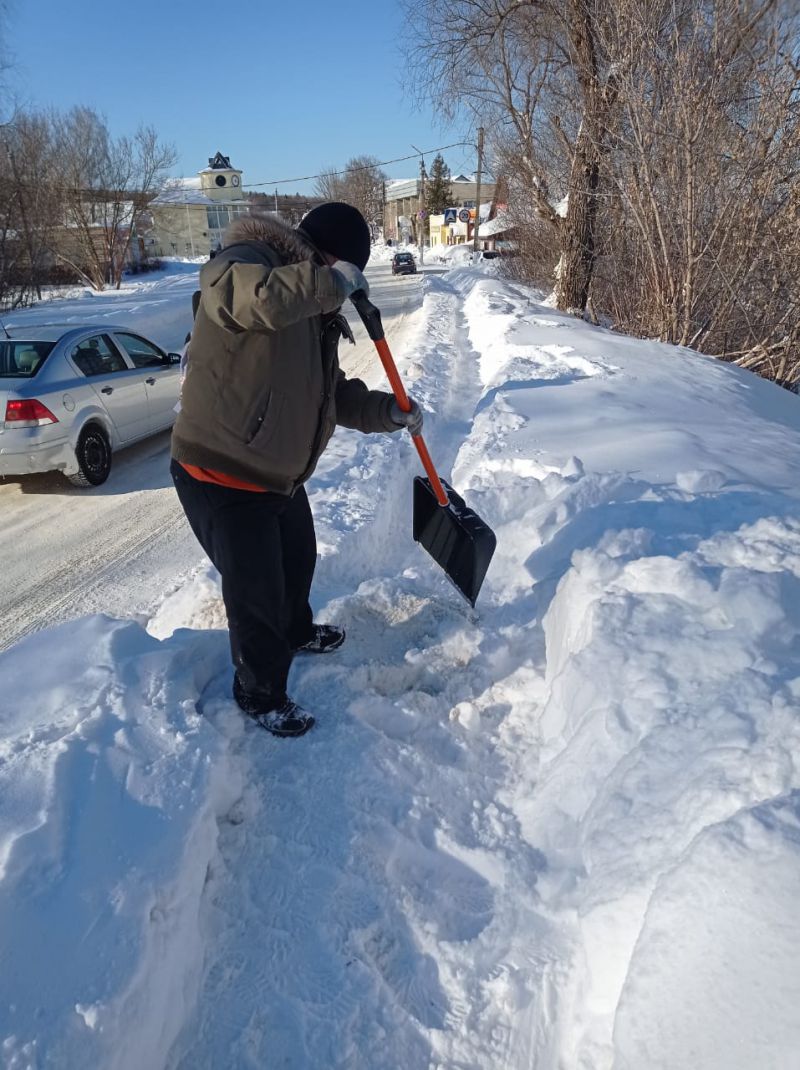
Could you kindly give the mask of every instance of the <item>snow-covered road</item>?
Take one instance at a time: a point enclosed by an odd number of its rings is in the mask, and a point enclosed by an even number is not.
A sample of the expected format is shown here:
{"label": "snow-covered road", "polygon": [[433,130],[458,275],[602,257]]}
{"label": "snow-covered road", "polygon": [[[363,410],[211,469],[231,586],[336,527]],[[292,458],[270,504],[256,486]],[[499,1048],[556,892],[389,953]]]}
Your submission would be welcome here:
{"label": "snow-covered road", "polygon": [[[78,491],[56,473],[0,483],[0,543],[4,547],[0,586],[0,651],[37,629],[94,612],[146,618],[158,600],[193,571],[202,555],[179,506],[168,474],[169,434],[165,432],[115,455],[111,479],[101,487]],[[167,275],[115,291],[48,302],[7,318],[10,324],[53,322],[111,322],[132,325],[168,349],[180,348],[191,321],[190,297],[197,284],[197,264],[174,263]],[[381,308],[388,337],[400,353],[411,315],[421,305],[421,276],[392,278],[387,264],[380,262],[368,270],[374,302]],[[341,345],[342,365],[349,374],[363,377],[372,385],[383,385],[383,373],[375,352],[353,310],[346,310],[358,342],[355,347]]]}

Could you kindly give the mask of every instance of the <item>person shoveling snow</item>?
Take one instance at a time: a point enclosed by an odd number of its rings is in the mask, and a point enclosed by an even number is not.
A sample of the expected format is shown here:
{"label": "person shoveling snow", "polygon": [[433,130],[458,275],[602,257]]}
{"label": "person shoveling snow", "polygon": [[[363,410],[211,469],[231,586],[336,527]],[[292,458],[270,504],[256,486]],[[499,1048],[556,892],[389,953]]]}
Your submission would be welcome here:
{"label": "person shoveling snow", "polygon": [[370,229],[356,208],[333,201],[313,209],[295,230],[267,216],[249,216],[234,223],[226,234],[226,246],[201,271],[201,297],[191,341],[191,374],[186,377],[173,438],[171,473],[180,500],[195,535],[221,575],[234,667],[233,697],[243,711],[276,736],[300,736],[314,724],[313,716],[286,696],[287,677],[293,657],[297,652],[330,653],[344,642],[344,631],[331,624],[314,624],[309,597],[317,557],[313,520],[304,487],[337,424],[365,432],[421,431],[423,416],[416,402],[403,412],[392,394],[368,389],[360,379],[348,379],[339,368],[337,350],[340,337],[353,337],[339,310],[346,299],[357,291],[370,292],[363,272],[370,255]]}

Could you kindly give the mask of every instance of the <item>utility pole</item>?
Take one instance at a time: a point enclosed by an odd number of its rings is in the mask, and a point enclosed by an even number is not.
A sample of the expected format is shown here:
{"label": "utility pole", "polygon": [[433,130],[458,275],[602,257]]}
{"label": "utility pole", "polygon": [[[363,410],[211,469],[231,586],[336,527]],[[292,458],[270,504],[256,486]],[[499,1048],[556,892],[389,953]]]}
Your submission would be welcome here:
{"label": "utility pole", "polygon": [[481,171],[482,173],[484,140],[484,127],[479,127],[478,132],[477,155],[476,190],[476,208],[475,225],[473,235],[473,249],[472,258],[473,262],[477,262],[478,242],[478,238],[480,222]]}
{"label": "utility pole", "polygon": [[188,199],[184,201],[186,212],[187,227],[190,239],[191,250],[191,254],[193,258],[196,256],[194,240],[191,222],[191,214],[189,210],[189,204]]}
{"label": "utility pole", "polygon": [[420,153],[420,196],[419,201],[420,207],[417,213],[418,233],[422,236],[419,245],[419,261],[420,265],[424,265],[425,228],[427,217],[427,211],[425,205],[425,192],[426,172],[424,160],[424,156],[420,150],[412,144],[412,148]]}

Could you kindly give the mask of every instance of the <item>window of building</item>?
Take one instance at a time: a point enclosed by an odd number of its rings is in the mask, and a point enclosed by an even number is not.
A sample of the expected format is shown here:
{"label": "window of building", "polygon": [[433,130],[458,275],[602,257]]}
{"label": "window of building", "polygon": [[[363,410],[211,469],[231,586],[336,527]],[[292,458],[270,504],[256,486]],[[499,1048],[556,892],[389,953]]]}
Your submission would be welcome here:
{"label": "window of building", "polygon": [[246,204],[242,205],[220,206],[209,206],[207,209],[207,222],[209,230],[217,230],[224,229],[232,220],[241,216],[249,214],[249,205]]}
{"label": "window of building", "polygon": [[209,229],[221,229],[228,225],[230,218],[228,208],[220,206],[211,206],[207,208],[207,222]]}

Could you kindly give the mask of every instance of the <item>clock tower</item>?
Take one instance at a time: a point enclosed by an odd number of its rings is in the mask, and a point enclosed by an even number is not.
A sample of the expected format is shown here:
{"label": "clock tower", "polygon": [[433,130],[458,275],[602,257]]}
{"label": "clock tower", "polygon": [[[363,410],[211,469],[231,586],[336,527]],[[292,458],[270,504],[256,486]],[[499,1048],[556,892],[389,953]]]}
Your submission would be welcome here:
{"label": "clock tower", "polygon": [[231,167],[230,158],[218,152],[213,158],[209,158],[209,165],[199,172],[201,180],[201,189],[204,194],[213,200],[229,202],[233,200],[243,199],[244,195],[241,184],[241,170]]}

